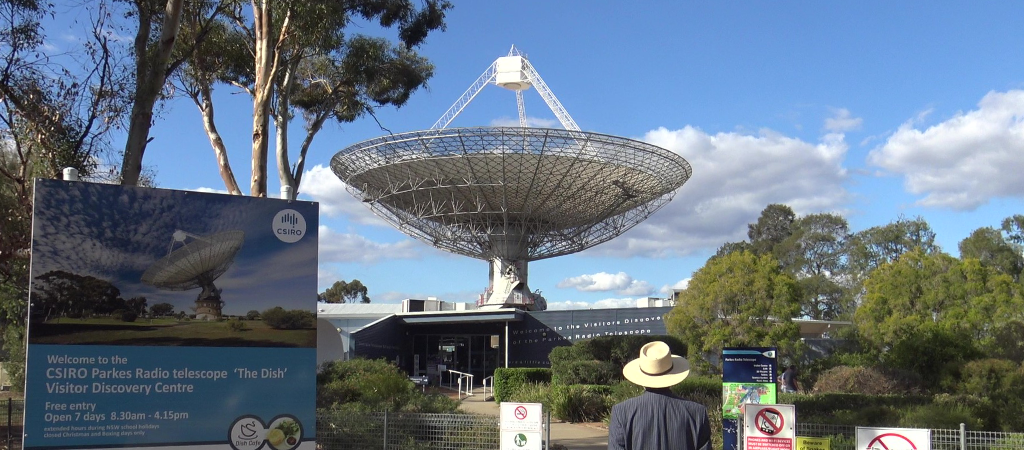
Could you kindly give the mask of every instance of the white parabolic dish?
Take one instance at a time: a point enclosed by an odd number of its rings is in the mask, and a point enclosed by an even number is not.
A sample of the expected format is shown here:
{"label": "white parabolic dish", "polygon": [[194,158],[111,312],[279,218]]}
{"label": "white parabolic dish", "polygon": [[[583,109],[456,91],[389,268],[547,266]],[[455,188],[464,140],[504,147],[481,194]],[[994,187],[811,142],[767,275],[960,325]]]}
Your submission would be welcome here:
{"label": "white parabolic dish", "polygon": [[198,237],[194,240],[171,252],[165,257],[154,263],[142,276],[141,282],[169,290],[190,290],[211,282],[223,274],[231,265],[244,240],[244,232],[239,230],[231,230],[204,237]]}

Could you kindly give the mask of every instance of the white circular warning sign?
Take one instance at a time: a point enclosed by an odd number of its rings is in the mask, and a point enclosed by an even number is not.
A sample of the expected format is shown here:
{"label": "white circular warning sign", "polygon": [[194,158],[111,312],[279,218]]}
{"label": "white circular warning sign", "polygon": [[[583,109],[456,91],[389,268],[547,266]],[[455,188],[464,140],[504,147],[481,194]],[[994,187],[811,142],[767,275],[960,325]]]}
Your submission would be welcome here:
{"label": "white circular warning sign", "polygon": [[743,411],[743,436],[746,450],[779,450],[794,449],[796,444],[795,431],[795,409],[793,405],[775,405],[745,404]]}
{"label": "white circular warning sign", "polygon": [[857,450],[931,450],[931,429],[885,428],[858,427],[856,432]]}

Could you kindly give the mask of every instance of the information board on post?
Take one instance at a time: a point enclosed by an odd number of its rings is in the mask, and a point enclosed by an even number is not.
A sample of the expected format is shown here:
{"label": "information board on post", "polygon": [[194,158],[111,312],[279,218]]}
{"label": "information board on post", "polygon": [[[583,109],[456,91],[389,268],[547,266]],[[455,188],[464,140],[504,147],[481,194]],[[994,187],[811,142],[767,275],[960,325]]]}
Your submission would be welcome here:
{"label": "information board on post", "polygon": [[793,405],[762,404],[746,404],[743,409],[743,424],[744,450],[795,450],[796,446],[795,428],[796,424],[795,409]]}
{"label": "information board on post", "polygon": [[317,203],[41,179],[35,185],[29,317],[24,449],[182,448],[220,450],[315,450],[315,407],[317,248],[318,207]]}
{"label": "information board on post", "polygon": [[777,350],[772,347],[724,348],[722,352],[723,374],[723,450],[739,450],[738,430],[741,411],[744,404],[776,404],[777,388],[775,381],[777,370]]}
{"label": "information board on post", "polygon": [[931,450],[931,429],[897,428],[856,427],[856,440],[857,450]]}
{"label": "information board on post", "polygon": [[500,450],[538,450],[542,449],[543,407],[541,403],[524,403],[502,402],[499,407],[500,437]]}

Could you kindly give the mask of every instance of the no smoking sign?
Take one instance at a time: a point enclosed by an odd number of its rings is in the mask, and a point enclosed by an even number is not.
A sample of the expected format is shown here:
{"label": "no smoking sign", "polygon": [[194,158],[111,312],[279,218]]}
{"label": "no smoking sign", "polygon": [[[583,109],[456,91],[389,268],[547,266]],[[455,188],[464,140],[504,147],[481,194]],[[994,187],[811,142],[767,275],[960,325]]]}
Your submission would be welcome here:
{"label": "no smoking sign", "polygon": [[538,403],[520,403],[504,402],[500,404],[501,450],[541,450],[542,410],[542,405]]}
{"label": "no smoking sign", "polygon": [[795,448],[795,408],[791,405],[773,405],[745,404],[743,418],[743,433],[746,450],[791,450]]}

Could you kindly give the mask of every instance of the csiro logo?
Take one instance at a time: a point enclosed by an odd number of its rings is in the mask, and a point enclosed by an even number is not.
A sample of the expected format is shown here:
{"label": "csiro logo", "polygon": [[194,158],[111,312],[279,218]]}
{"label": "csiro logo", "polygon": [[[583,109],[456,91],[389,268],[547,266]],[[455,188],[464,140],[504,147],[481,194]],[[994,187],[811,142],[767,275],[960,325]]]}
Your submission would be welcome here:
{"label": "csiro logo", "polygon": [[273,232],[282,242],[289,243],[294,243],[301,240],[306,231],[306,222],[302,214],[292,209],[285,209],[277,213],[274,218],[272,225]]}

